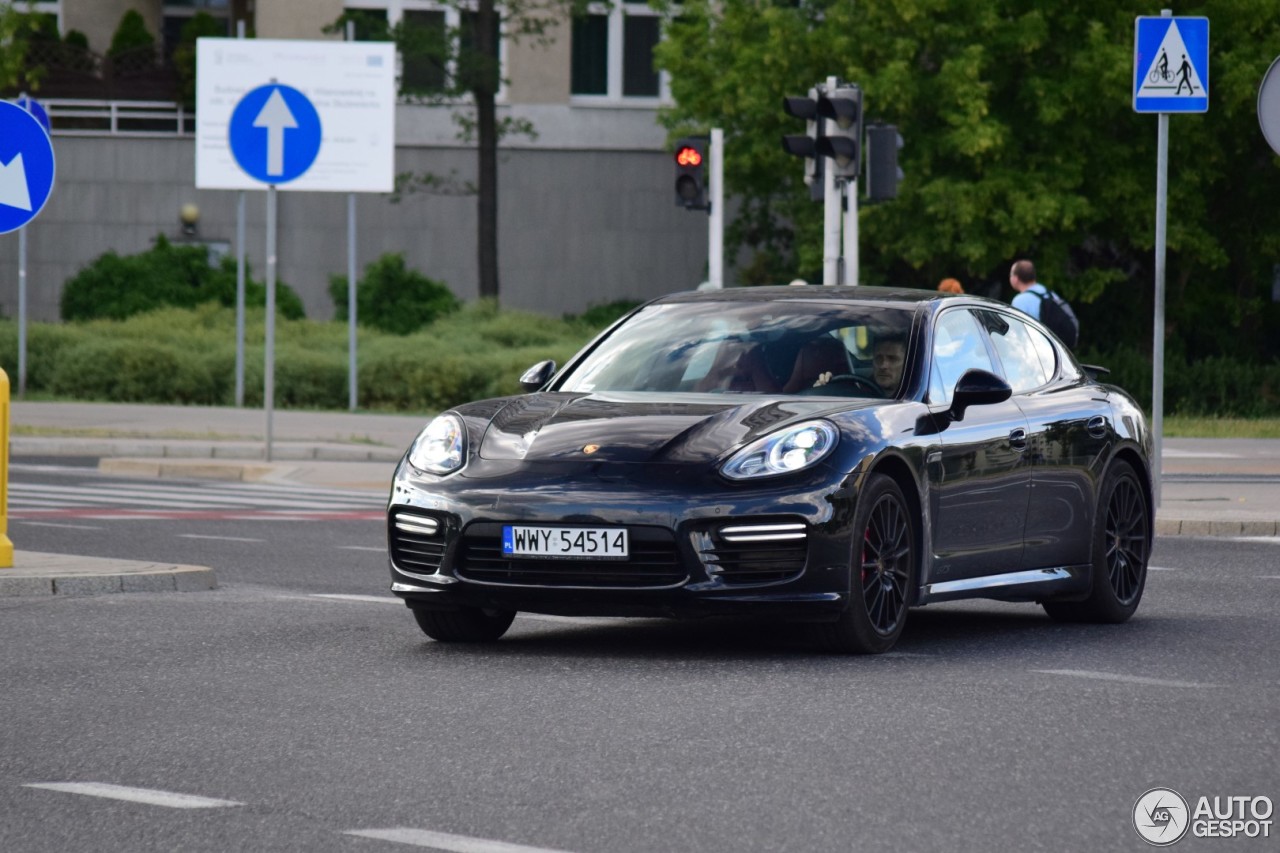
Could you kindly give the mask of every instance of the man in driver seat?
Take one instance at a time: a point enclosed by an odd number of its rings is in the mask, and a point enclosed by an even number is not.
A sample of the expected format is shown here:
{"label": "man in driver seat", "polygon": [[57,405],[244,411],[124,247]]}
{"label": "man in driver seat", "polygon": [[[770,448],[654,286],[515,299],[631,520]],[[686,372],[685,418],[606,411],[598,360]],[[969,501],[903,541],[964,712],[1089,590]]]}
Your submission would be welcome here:
{"label": "man in driver seat", "polygon": [[905,364],[906,342],[902,335],[890,333],[877,338],[873,350],[873,378],[887,398],[894,395],[901,380]]}

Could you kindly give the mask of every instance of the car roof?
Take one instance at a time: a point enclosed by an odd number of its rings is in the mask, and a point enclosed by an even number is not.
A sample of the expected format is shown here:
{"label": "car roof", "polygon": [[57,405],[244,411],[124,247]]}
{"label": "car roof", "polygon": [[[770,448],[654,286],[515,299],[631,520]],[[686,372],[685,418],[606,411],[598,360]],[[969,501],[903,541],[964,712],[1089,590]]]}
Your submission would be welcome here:
{"label": "car roof", "polygon": [[714,302],[768,302],[791,301],[878,304],[909,308],[925,303],[941,303],[951,300],[1002,305],[1004,304],[980,297],[942,293],[935,290],[860,286],[835,286],[807,285],[792,286],[735,287],[731,288],[674,293],[654,300],[651,304]]}

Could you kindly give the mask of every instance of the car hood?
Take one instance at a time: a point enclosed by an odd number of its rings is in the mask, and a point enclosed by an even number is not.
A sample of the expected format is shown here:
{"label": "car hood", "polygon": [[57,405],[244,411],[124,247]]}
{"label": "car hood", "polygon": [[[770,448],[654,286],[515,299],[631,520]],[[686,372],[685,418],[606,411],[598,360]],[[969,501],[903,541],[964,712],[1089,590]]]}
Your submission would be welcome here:
{"label": "car hood", "polygon": [[513,398],[492,416],[481,441],[479,455],[484,459],[652,463],[686,463],[716,460],[730,450],[786,424],[828,414],[883,404],[880,400],[779,398],[681,394],[677,400],[670,395],[647,393],[576,394],[546,392]]}

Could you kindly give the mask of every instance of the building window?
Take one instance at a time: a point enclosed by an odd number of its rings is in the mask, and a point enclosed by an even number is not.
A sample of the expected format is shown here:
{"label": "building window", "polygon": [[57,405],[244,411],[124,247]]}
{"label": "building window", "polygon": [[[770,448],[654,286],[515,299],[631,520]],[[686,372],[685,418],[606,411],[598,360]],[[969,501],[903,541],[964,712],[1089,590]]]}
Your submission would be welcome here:
{"label": "building window", "polygon": [[593,6],[588,14],[575,18],[572,27],[572,58],[571,93],[575,98],[638,99],[658,99],[667,96],[665,81],[654,65],[653,51],[660,39],[661,19],[658,12],[646,4],[628,1],[607,8]]}
{"label": "building window", "polygon": [[[460,79],[468,70],[458,65],[458,49],[451,49],[448,39],[451,33],[456,33],[463,56],[475,45],[475,14],[436,0],[346,0],[346,11],[356,19],[356,39],[386,39],[386,27],[404,24],[405,35],[400,52],[400,90],[405,93],[423,95],[444,93],[449,87],[449,81],[453,80],[465,87],[465,81]],[[506,46],[501,37],[501,24],[496,20],[492,43],[498,47],[499,70],[504,67]],[[498,99],[503,99],[505,86],[499,86]]]}

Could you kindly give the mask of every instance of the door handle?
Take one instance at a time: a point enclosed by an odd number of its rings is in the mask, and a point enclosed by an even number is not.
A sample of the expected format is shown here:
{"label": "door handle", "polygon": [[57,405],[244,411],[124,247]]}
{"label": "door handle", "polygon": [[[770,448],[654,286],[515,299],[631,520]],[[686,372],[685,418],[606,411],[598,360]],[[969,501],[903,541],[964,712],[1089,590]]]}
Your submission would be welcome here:
{"label": "door handle", "polygon": [[1104,417],[1100,415],[1089,419],[1087,423],[1087,430],[1090,435],[1094,437],[1103,437],[1106,432],[1106,421]]}
{"label": "door handle", "polygon": [[1026,430],[1022,428],[1018,428],[1011,431],[1009,437],[1010,445],[1016,450],[1021,450],[1025,449],[1027,439]]}

